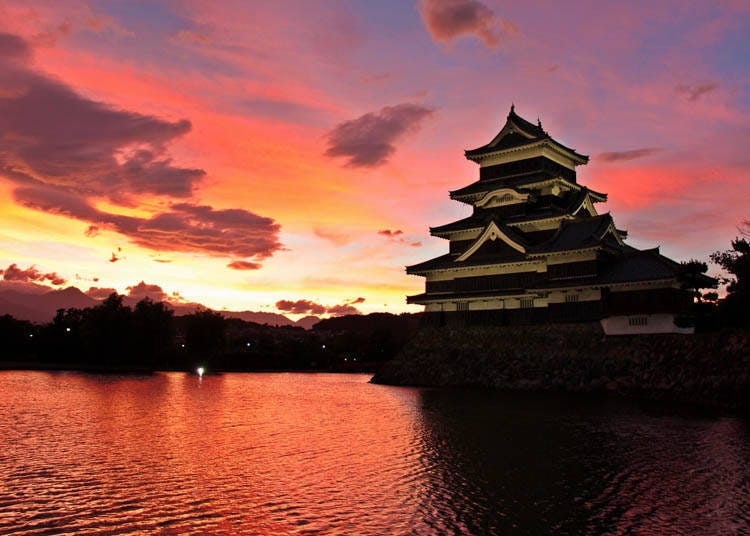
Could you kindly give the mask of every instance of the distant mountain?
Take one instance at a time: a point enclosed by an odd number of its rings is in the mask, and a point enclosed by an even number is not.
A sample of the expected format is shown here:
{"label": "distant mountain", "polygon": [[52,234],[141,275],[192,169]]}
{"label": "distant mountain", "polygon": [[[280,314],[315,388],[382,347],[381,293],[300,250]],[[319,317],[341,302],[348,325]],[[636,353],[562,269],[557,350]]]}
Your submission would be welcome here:
{"label": "distant mountain", "polygon": [[0,279],[0,293],[7,291],[16,291],[25,294],[43,294],[49,292],[53,289],[47,285],[43,285],[27,281],[19,281]]}
{"label": "distant mountain", "polygon": [[21,290],[22,286],[7,290],[4,284],[0,289],[0,314],[10,314],[16,318],[39,323],[49,322],[53,319],[58,309],[81,308],[91,307],[98,304],[98,301],[86,295],[74,286],[59,290],[53,290],[39,294],[36,289],[30,287],[27,291]]}
{"label": "distant mountain", "polygon": [[20,304],[5,300],[1,295],[0,297],[0,316],[8,314],[17,319],[22,320],[27,320],[36,323],[44,323],[50,320],[45,312],[35,310]]}
{"label": "distant mountain", "polygon": [[237,318],[243,320],[260,324],[267,324],[273,326],[294,326],[295,322],[283,315],[277,313],[265,312],[243,311],[229,311],[223,310],[218,312],[229,318]]}
{"label": "distant mountain", "polygon": [[[53,291],[48,287],[34,284],[0,281],[0,315],[9,314],[15,318],[45,324],[53,319],[58,309],[83,308],[96,306],[102,302],[87,295],[75,286]],[[321,320],[315,316],[306,316],[296,322],[279,313],[250,311],[223,311],[217,311],[228,318],[237,318],[245,321],[274,326],[296,326],[310,329]],[[205,307],[197,303],[166,303],[173,310],[176,317],[190,314]],[[143,298],[123,296],[123,304],[133,307]]]}
{"label": "distant mountain", "polygon": [[296,321],[295,325],[302,327],[307,330],[311,329],[316,324],[322,320],[316,316],[306,316]]}

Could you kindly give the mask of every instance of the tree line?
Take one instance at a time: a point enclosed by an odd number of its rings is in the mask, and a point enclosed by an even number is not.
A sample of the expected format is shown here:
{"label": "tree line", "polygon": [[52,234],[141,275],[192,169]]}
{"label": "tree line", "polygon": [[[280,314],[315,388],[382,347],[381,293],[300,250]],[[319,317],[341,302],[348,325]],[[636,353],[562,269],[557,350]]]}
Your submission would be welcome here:
{"label": "tree line", "polygon": [[338,318],[323,321],[321,327],[308,331],[300,327],[262,325],[224,316],[206,308],[178,318],[167,304],[145,298],[131,308],[123,303],[123,296],[113,293],[97,306],[81,309],[60,309],[50,323],[40,326],[6,315],[0,317],[0,365],[24,368],[71,368],[96,371],[147,372],[157,370],[195,371],[200,365],[207,370],[370,370],[395,355],[411,336],[419,324],[419,315],[378,313],[357,317],[354,321]]}

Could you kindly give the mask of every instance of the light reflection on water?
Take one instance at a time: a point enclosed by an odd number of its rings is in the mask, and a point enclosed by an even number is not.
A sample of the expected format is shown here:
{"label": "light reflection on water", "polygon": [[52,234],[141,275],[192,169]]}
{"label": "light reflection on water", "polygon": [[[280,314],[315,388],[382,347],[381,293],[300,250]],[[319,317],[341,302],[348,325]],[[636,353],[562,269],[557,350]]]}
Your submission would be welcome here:
{"label": "light reflection on water", "polygon": [[742,419],[611,400],[453,390],[426,390],[369,385],[365,375],[296,374],[230,374],[203,378],[175,373],[133,377],[33,372],[2,372],[0,380],[0,534],[120,533],[213,534],[502,534],[510,532],[572,534],[742,534],[750,530],[750,431]]}

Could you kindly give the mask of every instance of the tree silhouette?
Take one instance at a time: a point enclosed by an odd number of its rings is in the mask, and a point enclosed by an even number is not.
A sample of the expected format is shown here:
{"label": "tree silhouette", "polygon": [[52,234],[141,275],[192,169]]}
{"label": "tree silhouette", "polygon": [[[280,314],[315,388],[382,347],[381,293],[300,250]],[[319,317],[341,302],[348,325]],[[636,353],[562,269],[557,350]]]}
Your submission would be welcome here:
{"label": "tree silhouette", "polygon": [[750,242],[744,238],[737,238],[731,242],[732,249],[724,251],[715,251],[710,257],[712,261],[722,267],[730,276],[724,279],[728,294],[722,302],[722,309],[729,324],[747,326],[750,322]]}
{"label": "tree silhouette", "polygon": [[132,363],[136,357],[135,332],[132,313],[131,309],[123,304],[123,297],[113,292],[99,305],[85,310],[82,328],[85,352],[89,363],[107,368],[118,367]]}
{"label": "tree silhouette", "polygon": [[201,360],[206,366],[214,363],[223,350],[226,327],[226,320],[221,314],[205,308],[185,317],[185,340],[188,352],[194,359]]}
{"label": "tree silhouette", "polygon": [[692,295],[698,302],[702,301],[703,296],[699,290],[706,287],[706,278],[704,277],[708,269],[707,263],[694,259],[692,259],[681,263],[681,268],[680,277],[683,289],[690,290]]}
{"label": "tree silhouette", "polygon": [[142,364],[149,367],[156,367],[160,364],[165,363],[165,359],[171,351],[174,341],[175,330],[174,325],[174,312],[162,302],[153,302],[150,298],[145,298],[136,304],[133,313],[134,340],[137,351],[137,360]]}

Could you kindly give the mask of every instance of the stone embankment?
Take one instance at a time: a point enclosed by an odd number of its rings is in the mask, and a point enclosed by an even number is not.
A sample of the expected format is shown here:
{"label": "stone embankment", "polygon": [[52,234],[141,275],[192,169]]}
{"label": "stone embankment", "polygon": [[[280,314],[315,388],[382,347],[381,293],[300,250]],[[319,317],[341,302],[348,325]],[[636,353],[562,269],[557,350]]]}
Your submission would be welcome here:
{"label": "stone embankment", "polygon": [[709,333],[690,335],[667,334],[630,336],[605,336],[598,323],[567,325],[422,329],[396,358],[382,367],[373,379],[374,383],[421,386],[470,386],[508,390],[529,390],[575,392],[615,392],[632,396],[678,401],[711,406],[750,410],[750,333],[745,331]]}

